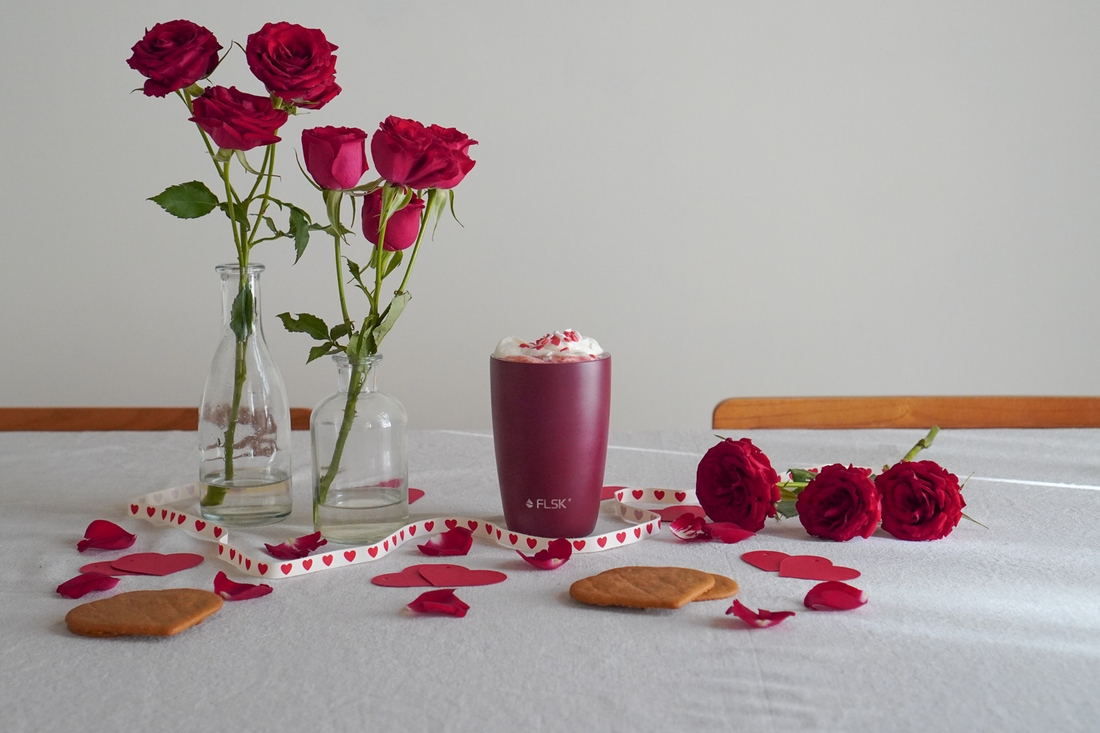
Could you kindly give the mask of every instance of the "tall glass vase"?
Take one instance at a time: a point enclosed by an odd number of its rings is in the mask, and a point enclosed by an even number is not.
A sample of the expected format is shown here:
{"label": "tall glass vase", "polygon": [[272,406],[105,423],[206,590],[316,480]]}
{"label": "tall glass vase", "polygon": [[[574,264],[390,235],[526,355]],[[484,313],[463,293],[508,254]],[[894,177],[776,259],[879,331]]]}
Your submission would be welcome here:
{"label": "tall glass vase", "polygon": [[382,539],[407,522],[408,512],[407,415],[402,405],[394,398],[376,389],[376,377],[381,355],[351,359],[342,353],[332,357],[338,368],[338,391],[323,400],[313,411],[310,423],[313,461],[314,527],[326,538],[336,542],[372,543]]}
{"label": "tall glass vase", "polygon": [[265,266],[226,264],[215,268],[221,279],[223,324],[222,335],[207,377],[199,418],[200,508],[204,518],[231,525],[255,525],[279,522],[291,513],[291,427],[289,406],[283,381],[266,344],[262,328],[259,279]]}

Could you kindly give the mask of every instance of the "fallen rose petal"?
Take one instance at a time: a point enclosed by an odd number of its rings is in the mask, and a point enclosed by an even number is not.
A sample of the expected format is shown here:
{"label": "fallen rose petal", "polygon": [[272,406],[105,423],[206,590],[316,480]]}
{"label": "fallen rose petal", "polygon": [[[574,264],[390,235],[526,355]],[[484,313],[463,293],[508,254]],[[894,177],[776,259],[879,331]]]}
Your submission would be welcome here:
{"label": "fallen rose petal", "polygon": [[705,528],[713,539],[718,540],[727,544],[731,544],[739,542],[755,535],[755,533],[744,529],[732,523],[722,522],[705,524]]}
{"label": "fallen rose petal", "polygon": [[417,545],[419,549],[424,555],[435,556],[448,556],[467,555],[472,545],[472,532],[468,529],[461,527],[456,527],[433,537],[424,544]]}
{"label": "fallen rose petal", "polygon": [[451,615],[457,617],[464,617],[470,607],[454,595],[454,589],[440,589],[426,592],[417,597],[413,602],[407,604],[410,609],[418,613]]}
{"label": "fallen rose petal", "polygon": [[107,590],[115,587],[119,583],[119,578],[96,572],[84,573],[65,582],[57,587],[57,592],[64,597],[75,599],[83,596],[89,592]]}
{"label": "fallen rose petal", "polygon": [[677,538],[687,541],[708,541],[712,538],[708,528],[708,524],[705,519],[692,513],[684,513],[668,525],[671,531]]}
{"label": "fallen rose petal", "polygon": [[229,580],[224,571],[219,571],[214,580],[214,591],[226,601],[237,601],[261,597],[272,592],[271,586],[264,584],[251,584],[239,583]]}
{"label": "fallen rose petal", "polygon": [[84,539],[77,543],[78,552],[84,552],[87,548],[110,549],[124,549],[133,545],[136,539],[136,535],[127,532],[114,523],[104,520],[95,520],[90,523],[85,532]]}
{"label": "fallen rose petal", "polygon": [[318,548],[328,543],[322,537],[319,531],[312,534],[293,539],[278,545],[265,544],[268,553],[277,559],[290,560],[305,557]]}
{"label": "fallen rose petal", "polygon": [[776,625],[780,623],[785,619],[796,614],[789,611],[777,612],[773,612],[762,609],[754,612],[735,599],[732,606],[726,612],[727,616],[732,613],[750,626],[762,628]]}
{"label": "fallen rose petal", "polygon": [[826,581],[814,586],[807,594],[804,601],[805,607],[817,610],[850,610],[864,605],[869,600],[866,592],[844,583],[837,581]]}
{"label": "fallen rose petal", "polygon": [[693,514],[697,516],[705,518],[705,513],[700,506],[684,505],[677,505],[675,506],[649,510],[658,514],[666,525],[687,513]]}
{"label": "fallen rose petal", "polygon": [[568,539],[556,539],[549,543],[547,549],[542,550],[529,557],[521,552],[517,551],[524,560],[537,568],[547,570],[558,568],[571,558],[572,550],[572,545]]}

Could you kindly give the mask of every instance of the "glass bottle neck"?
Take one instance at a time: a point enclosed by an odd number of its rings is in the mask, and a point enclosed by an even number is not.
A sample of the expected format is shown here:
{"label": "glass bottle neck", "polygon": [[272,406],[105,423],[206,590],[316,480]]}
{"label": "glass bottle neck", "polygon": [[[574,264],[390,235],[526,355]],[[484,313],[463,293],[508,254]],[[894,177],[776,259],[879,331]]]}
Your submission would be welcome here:
{"label": "glass bottle neck", "polygon": [[356,376],[356,382],[359,386],[359,393],[376,392],[376,384],[377,366],[382,359],[382,355],[378,354],[353,361],[344,354],[337,354],[332,357],[338,368],[338,388],[340,392],[348,392],[352,387],[352,377]]}
{"label": "glass bottle neck", "polygon": [[241,341],[251,335],[262,337],[262,329],[260,303],[260,275],[266,268],[261,264],[251,264],[242,268],[235,263],[220,265],[215,268],[221,279],[222,299],[222,319],[223,329],[232,329]]}

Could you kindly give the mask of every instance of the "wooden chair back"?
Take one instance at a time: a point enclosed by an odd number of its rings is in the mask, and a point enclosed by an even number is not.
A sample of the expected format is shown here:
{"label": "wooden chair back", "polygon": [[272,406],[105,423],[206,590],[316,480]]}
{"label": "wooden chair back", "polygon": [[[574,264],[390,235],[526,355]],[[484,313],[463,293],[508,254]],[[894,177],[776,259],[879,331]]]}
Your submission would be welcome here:
{"label": "wooden chair back", "polygon": [[899,396],[895,397],[798,397],[776,398],[730,398],[719,403],[713,412],[712,427],[721,430],[780,428],[838,429],[855,428],[929,428],[935,425],[944,428],[1100,428],[1100,397],[990,396]]}
{"label": "wooden chair back", "polygon": [[[194,431],[198,426],[198,408],[167,407],[0,407],[0,431],[152,431],[175,430]],[[307,408],[291,408],[291,425],[293,430],[308,430],[311,410]]]}

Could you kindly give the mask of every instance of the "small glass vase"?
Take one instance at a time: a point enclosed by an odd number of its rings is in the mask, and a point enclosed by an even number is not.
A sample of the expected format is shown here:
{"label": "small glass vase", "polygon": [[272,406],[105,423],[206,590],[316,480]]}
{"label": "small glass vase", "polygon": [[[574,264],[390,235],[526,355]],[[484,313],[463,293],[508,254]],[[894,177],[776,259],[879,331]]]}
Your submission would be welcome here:
{"label": "small glass vase", "polygon": [[335,542],[368,544],[382,539],[408,522],[407,414],[396,398],[376,390],[376,374],[381,355],[350,359],[342,353],[332,357],[338,368],[338,391],[320,402],[313,411],[310,422],[313,468],[314,527],[326,538]]}
{"label": "small glass vase", "polygon": [[223,324],[222,335],[207,376],[199,419],[200,484],[200,510],[203,517],[226,525],[258,525],[279,522],[291,513],[291,427],[289,406],[283,381],[264,339],[261,320],[259,277],[265,266],[226,264],[215,268],[221,279]]}

